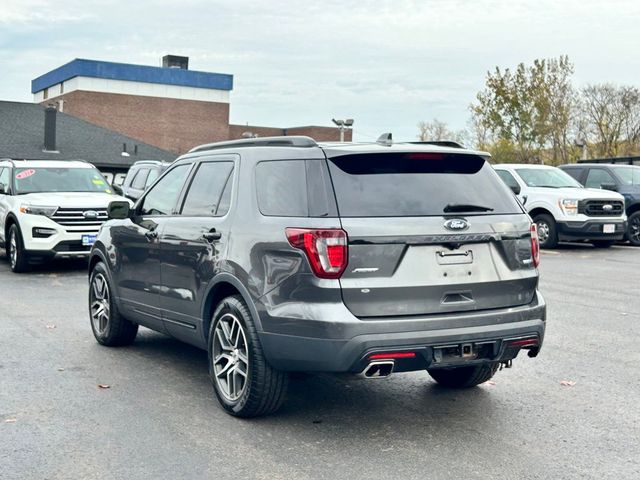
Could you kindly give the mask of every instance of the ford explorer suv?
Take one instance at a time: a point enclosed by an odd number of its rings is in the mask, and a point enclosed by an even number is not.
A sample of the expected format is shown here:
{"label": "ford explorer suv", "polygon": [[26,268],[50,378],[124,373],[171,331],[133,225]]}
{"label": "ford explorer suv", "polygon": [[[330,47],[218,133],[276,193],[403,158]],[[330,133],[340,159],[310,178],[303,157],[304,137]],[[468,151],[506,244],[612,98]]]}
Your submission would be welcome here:
{"label": "ford explorer suv", "polygon": [[367,144],[318,144],[309,137],[274,137],[232,141],[200,146],[176,160],[132,208],[125,202],[111,202],[108,213],[111,220],[104,224],[93,247],[89,267],[89,318],[97,342],[110,346],[132,344],[140,324],[208,351],[208,366],[214,392],[223,408],[232,415],[248,417],[274,412],[284,399],[289,372],[347,372],[377,379],[399,372],[424,371],[446,388],[473,387],[490,379],[502,364],[508,366],[523,348],[532,358],[539,353],[545,333],[546,305],[537,288],[539,255],[536,228],[520,204],[487,162],[489,154],[444,146],[392,143],[389,139]]}
{"label": "ford explorer suv", "polygon": [[614,191],[619,193],[624,197],[626,214],[628,218],[627,227],[625,238],[634,246],[640,246],[640,166],[631,165],[594,163],[594,164],[583,163],[579,164],[564,165],[559,167],[587,188],[593,188]]}
{"label": "ford explorer suv", "polygon": [[542,165],[520,164],[500,164],[493,166],[498,174],[522,202],[536,225],[541,248],[554,248],[560,241],[576,241],[589,242],[600,248],[607,248],[623,238],[626,230],[626,215],[624,209],[624,197],[614,192],[592,189],[586,189],[570,176],[556,167]]}
{"label": "ford explorer suv", "polygon": [[107,218],[107,207],[112,200],[125,200],[113,194],[106,180],[94,166],[83,161],[62,161],[40,160],[24,161],[0,160],[0,246],[5,247],[12,272],[25,272],[31,263],[54,258],[87,258],[100,227]]}

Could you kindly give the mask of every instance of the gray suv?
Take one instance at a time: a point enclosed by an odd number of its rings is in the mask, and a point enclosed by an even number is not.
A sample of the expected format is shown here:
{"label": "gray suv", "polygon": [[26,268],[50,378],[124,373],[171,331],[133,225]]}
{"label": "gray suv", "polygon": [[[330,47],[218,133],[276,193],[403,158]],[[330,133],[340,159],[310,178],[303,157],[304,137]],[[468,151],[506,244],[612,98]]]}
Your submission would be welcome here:
{"label": "gray suv", "polygon": [[382,141],[368,144],[318,144],[308,137],[278,137],[233,141],[201,146],[179,158],[131,209],[127,202],[111,202],[108,222],[102,227],[91,253],[89,303],[91,325],[98,343],[111,346],[131,344],[140,324],[208,351],[210,375],[216,396],[226,411],[242,418],[275,412],[285,396],[289,372],[348,372],[375,379],[399,372],[426,370],[439,384],[454,388],[472,387],[490,379],[501,364],[509,366],[521,349],[536,357],[541,347],[545,330],[546,306],[537,288],[539,251],[536,230],[522,207],[486,161],[488,154],[454,147]]}

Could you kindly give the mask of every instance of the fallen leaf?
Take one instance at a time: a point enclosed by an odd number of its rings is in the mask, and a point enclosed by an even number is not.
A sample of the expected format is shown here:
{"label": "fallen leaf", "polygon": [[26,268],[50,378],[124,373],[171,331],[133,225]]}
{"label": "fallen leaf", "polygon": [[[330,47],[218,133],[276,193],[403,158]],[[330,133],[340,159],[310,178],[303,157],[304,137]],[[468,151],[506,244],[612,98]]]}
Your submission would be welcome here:
{"label": "fallen leaf", "polygon": [[568,386],[570,387],[575,385],[577,383],[574,381],[567,380],[563,380],[559,383],[563,386]]}
{"label": "fallen leaf", "polygon": [[98,388],[103,389],[107,389],[111,388],[111,386],[107,384],[98,384]]}
{"label": "fallen leaf", "polygon": [[5,420],[5,423],[16,423],[17,420],[14,418],[10,418]]}
{"label": "fallen leaf", "polygon": [[66,369],[62,368],[58,368],[57,370],[60,372],[64,371]]}
{"label": "fallen leaf", "polygon": [[46,328],[49,329],[55,329],[56,327],[57,326],[53,324],[50,324],[46,325]]}

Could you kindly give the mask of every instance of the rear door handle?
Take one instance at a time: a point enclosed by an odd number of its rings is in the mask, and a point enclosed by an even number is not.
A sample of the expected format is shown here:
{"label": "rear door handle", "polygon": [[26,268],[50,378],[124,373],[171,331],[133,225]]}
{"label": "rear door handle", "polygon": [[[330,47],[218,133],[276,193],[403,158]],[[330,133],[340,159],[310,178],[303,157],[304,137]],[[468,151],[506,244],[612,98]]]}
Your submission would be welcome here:
{"label": "rear door handle", "polygon": [[222,234],[214,229],[211,229],[210,231],[203,234],[202,237],[209,242],[213,242],[217,240],[221,239]]}

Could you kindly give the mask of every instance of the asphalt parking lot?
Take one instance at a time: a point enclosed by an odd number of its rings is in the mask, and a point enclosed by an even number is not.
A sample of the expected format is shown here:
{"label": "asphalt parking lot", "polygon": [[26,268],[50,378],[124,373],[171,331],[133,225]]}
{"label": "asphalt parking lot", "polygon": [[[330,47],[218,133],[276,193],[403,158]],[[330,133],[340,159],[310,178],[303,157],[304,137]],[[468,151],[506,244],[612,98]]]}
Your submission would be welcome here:
{"label": "asphalt parking lot", "polygon": [[640,478],[640,297],[638,293],[640,250],[620,245],[605,251],[576,245],[543,252],[541,289],[550,307],[545,345],[538,359],[517,358],[512,369],[498,372],[493,381],[468,391],[449,391],[436,385],[425,373],[398,374],[387,379],[369,380],[327,375],[295,377],[285,406],[273,417],[238,421],[218,408],[207,376],[206,353],[145,329],[131,347],[112,349],[99,346],[92,337],[86,310],[87,283],[84,264],[55,264],[24,275],[12,275],[4,258],[0,259],[0,479],[257,478],[261,479],[498,478]]}

